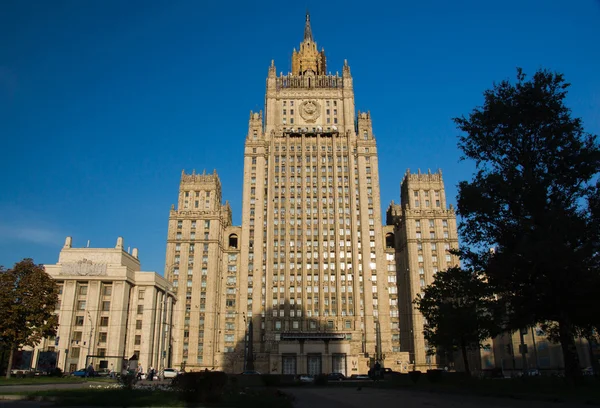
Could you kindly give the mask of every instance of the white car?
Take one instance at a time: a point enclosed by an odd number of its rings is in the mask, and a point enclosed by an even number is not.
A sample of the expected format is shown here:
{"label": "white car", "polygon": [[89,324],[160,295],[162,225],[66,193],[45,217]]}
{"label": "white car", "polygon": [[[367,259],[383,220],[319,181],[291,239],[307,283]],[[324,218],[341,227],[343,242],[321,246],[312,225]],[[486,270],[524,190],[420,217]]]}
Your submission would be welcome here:
{"label": "white car", "polygon": [[309,375],[300,375],[299,377],[299,381],[303,383],[313,383],[314,381],[315,380],[313,376]]}
{"label": "white car", "polygon": [[171,379],[177,377],[179,373],[176,369],[170,368],[165,368],[160,377],[164,379]]}

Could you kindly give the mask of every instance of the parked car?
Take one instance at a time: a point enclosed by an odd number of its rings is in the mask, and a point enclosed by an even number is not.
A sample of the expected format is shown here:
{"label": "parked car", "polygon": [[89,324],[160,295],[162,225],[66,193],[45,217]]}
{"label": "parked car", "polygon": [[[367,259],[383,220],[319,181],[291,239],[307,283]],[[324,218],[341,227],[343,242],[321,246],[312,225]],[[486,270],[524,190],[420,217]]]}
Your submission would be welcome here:
{"label": "parked car", "polygon": [[582,374],[585,376],[593,376],[594,374],[594,372],[593,367],[589,366],[591,367],[587,367],[583,369],[582,370]]}
{"label": "parked car", "polygon": [[110,376],[111,371],[109,370],[111,369],[103,368],[105,369],[101,369],[95,373],[97,377],[98,376],[101,377],[106,377]]}
{"label": "parked car", "polygon": [[368,380],[372,379],[368,376],[370,375],[362,374],[353,374],[350,379],[355,380]]}
{"label": "parked car", "polygon": [[73,372],[71,372],[71,376],[80,377],[85,377],[87,373],[86,369],[80,369]]}
{"label": "parked car", "polygon": [[261,375],[261,373],[255,370],[247,370],[241,373],[243,375]]}
{"label": "parked car", "polygon": [[32,369],[12,369],[11,372],[12,375],[17,375],[22,374],[20,375],[25,375],[30,374],[28,373],[35,371]]}
{"label": "parked car", "polygon": [[314,381],[314,377],[310,375],[309,375],[304,374],[299,376],[299,381],[302,383],[313,383]]}
{"label": "parked car", "polygon": [[165,368],[159,376],[160,378],[165,379],[171,379],[177,377],[177,376],[179,373],[176,369],[172,368]]}
{"label": "parked car", "polygon": [[342,381],[346,379],[345,375],[341,373],[331,373],[327,375],[327,379],[330,381]]}

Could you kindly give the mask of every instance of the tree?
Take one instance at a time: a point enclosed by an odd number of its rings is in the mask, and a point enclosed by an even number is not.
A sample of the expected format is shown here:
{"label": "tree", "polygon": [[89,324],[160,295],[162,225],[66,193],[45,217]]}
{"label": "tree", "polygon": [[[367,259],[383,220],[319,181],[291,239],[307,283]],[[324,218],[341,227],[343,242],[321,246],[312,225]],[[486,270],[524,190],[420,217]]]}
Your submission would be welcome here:
{"label": "tree", "polygon": [[34,264],[33,259],[25,259],[20,262],[16,263],[12,270],[0,266],[0,338],[10,346],[7,373],[6,375],[9,379],[14,353],[19,347],[28,346],[34,347],[45,337],[55,335],[58,324],[58,319],[54,312],[58,301],[58,288],[54,281],[45,271],[43,266]]}
{"label": "tree", "polygon": [[[467,116],[454,119],[459,129],[466,133],[459,137],[459,147],[465,155],[461,158],[475,160],[476,170],[472,181],[459,182],[458,213],[462,219],[458,228],[468,249],[462,255],[483,272],[504,306],[507,316],[507,329],[513,330],[548,321],[557,322],[567,377],[574,378],[581,374],[574,341],[575,328],[585,325],[590,313],[581,312],[593,310],[593,300],[600,288],[598,269],[594,265],[594,243],[589,205],[593,189],[592,182],[600,170],[600,151],[595,136],[585,133],[580,118],[572,118],[570,109],[564,105],[568,86],[562,75],[544,70],[537,71],[529,81],[519,68],[516,85],[505,80],[484,92],[484,105],[475,109]],[[486,256],[490,247],[497,249],[493,257]]]}
{"label": "tree", "polygon": [[424,296],[419,295],[414,302],[426,321],[424,325],[424,336],[429,345],[437,351],[451,352],[460,350],[463,357],[466,375],[470,375],[467,351],[480,348],[485,340],[495,336],[499,331],[496,321],[495,301],[489,286],[482,278],[480,274],[458,267],[452,267],[446,271],[437,273],[432,284],[424,288]]}

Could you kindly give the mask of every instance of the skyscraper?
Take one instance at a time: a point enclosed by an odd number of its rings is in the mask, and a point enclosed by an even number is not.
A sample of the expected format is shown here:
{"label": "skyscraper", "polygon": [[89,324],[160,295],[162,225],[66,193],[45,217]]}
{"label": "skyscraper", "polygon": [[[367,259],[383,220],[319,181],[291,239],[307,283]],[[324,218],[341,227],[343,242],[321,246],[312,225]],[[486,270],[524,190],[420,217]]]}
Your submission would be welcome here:
{"label": "skyscraper", "polygon": [[325,50],[317,48],[307,13],[302,43],[292,54],[292,72],[278,75],[273,60],[267,72],[265,111],[250,112],[248,132],[245,140],[242,227],[232,226],[229,205],[221,205],[220,183],[217,175],[182,174],[178,204],[170,213],[165,276],[178,288],[173,348],[174,362],[193,369],[215,368],[236,373],[250,367],[264,373],[316,373],[341,372],[348,375],[367,372],[377,360],[396,371],[409,368],[409,352],[401,350],[399,302],[396,269],[398,252],[395,226],[382,226],[377,148],[369,112],[355,112],[353,81],[348,63],[344,61],[341,75],[328,73]]}

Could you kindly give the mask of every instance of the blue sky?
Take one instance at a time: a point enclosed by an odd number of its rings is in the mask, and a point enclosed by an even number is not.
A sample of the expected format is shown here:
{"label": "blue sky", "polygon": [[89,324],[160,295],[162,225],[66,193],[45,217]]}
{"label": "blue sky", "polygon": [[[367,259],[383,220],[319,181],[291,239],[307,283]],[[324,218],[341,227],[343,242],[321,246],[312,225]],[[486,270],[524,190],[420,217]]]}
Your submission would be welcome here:
{"label": "blue sky", "polygon": [[250,111],[263,108],[267,69],[273,58],[278,71],[289,71],[291,51],[302,39],[305,8],[310,7],[314,38],[327,54],[329,71],[341,70],[344,58],[349,62],[354,79],[357,110],[370,110],[379,149],[382,210],[393,200],[399,202],[399,186],[406,169],[443,169],[449,202],[455,203],[456,183],[470,177],[472,165],[459,161],[456,129],[451,120],[482,103],[482,93],[496,81],[514,77],[517,65],[530,74],[542,67],[564,73],[572,85],[567,102],[589,132],[600,135],[600,65],[599,40],[600,2],[594,0],[410,1],[257,2],[151,1],[49,1],[3,0],[0,10],[0,265],[9,266],[27,256],[39,263],[55,263],[66,236],[73,236],[75,246],[114,246],[118,235],[124,237],[126,246],[139,247],[143,270],[163,271],[169,208],[176,200],[181,170],[217,170],[222,180],[224,198],[232,204],[235,225],[240,223],[244,140]]}

